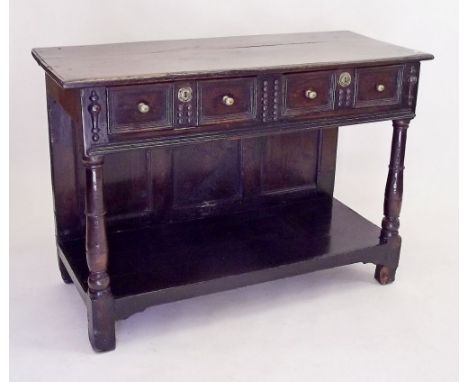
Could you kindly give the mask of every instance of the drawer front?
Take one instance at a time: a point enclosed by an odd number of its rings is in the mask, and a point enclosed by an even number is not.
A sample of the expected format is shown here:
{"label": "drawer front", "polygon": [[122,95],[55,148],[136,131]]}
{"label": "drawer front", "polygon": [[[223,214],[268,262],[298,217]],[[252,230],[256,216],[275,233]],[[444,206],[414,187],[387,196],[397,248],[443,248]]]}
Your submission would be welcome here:
{"label": "drawer front", "polygon": [[335,78],[334,73],[330,72],[320,72],[293,74],[285,75],[283,81],[283,97],[282,116],[298,116],[316,112],[332,110],[334,101]]}
{"label": "drawer front", "polygon": [[356,81],[357,85],[355,107],[365,107],[391,105],[395,105],[400,103],[402,90],[403,68],[402,64],[391,66],[372,68],[367,68],[357,69],[356,74]]}
{"label": "drawer front", "polygon": [[199,124],[203,125],[228,122],[244,122],[251,121],[256,119],[256,104],[255,100],[256,88],[256,78],[239,78],[241,79],[213,80],[201,81],[198,83],[199,111]]}
{"label": "drawer front", "polygon": [[117,87],[108,89],[109,117],[109,123],[110,133],[131,132],[158,129],[173,128],[173,86],[170,84],[158,84],[156,85],[148,85]]}

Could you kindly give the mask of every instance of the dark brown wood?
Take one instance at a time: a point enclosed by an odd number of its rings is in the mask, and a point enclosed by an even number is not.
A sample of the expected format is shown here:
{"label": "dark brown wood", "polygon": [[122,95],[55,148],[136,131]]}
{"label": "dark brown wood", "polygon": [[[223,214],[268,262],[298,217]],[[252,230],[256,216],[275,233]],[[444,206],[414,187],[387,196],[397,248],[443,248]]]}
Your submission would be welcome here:
{"label": "dark brown wood", "polygon": [[[397,253],[398,259],[401,245],[401,238],[398,232],[400,226],[400,222],[399,218],[402,204],[403,190],[403,177],[407,130],[409,126],[410,120],[404,118],[403,120],[393,120],[393,132],[391,148],[391,155],[388,174],[385,191],[384,204],[384,217],[382,221],[381,241],[386,243],[391,242]],[[390,263],[377,264],[375,274],[375,278],[382,284],[387,284],[395,281],[395,274],[399,261]]]}
{"label": "dark brown wood", "polygon": [[[138,131],[150,129],[154,129],[169,128],[173,126],[173,88],[171,85],[162,84],[158,85],[129,86],[112,88],[108,90],[108,98],[110,118],[109,128],[111,133],[121,133],[136,130]],[[138,110],[138,105],[141,102],[149,106],[149,112],[143,113]]]}
{"label": "dark brown wood", "polygon": [[434,58],[429,54],[408,49],[379,41],[349,31],[321,32],[225,37],[219,38],[143,42],[71,47],[41,48],[33,49],[32,54],[41,66],[64,88],[144,83],[185,78],[227,77],[244,75],[259,71],[266,72],[305,71],[330,67],[382,65],[405,62],[415,62]]}
{"label": "dark brown wood", "polygon": [[[402,95],[403,65],[390,66],[373,68],[365,68],[357,69],[356,74],[356,87],[357,85],[355,107],[379,106],[380,105],[398,104]],[[383,90],[379,91],[376,87],[383,86]]]}
{"label": "dark brown wood", "polygon": [[198,119],[198,112],[197,103],[198,99],[197,88],[197,83],[194,81],[187,81],[183,82],[179,82],[175,83],[174,100],[174,124],[176,128],[181,128],[185,129],[196,126]]}
{"label": "dark brown wood", "polygon": [[105,166],[103,166],[104,176],[104,194],[106,205],[107,215],[112,219],[119,215],[126,216],[138,214],[143,215],[152,208],[152,191],[148,184],[149,171],[147,161],[147,153],[141,149],[137,151],[129,151],[117,154],[112,154],[106,155],[105,162]]}
{"label": "dark brown wood", "polygon": [[265,123],[277,122],[280,118],[280,112],[283,95],[282,76],[278,74],[270,75],[264,75],[260,74],[258,77],[257,96],[258,119]]}
{"label": "dark brown wood", "polygon": [[[394,280],[402,244],[398,231],[401,205],[406,130],[415,113],[421,61],[432,56],[372,40],[349,32],[237,37],[217,39],[108,45],[104,46],[37,49],[32,53],[46,71],[51,163],[59,268],[63,281],[74,284],[87,306],[90,342],[97,352],[115,348],[115,322],[151,305],[331,267],[360,262],[376,264],[375,278],[384,285]],[[381,229],[333,198],[339,126],[393,119],[394,130]]]}
{"label": "dark brown wood", "polygon": [[[242,122],[251,121],[256,118],[256,83],[255,78],[240,78],[242,79],[225,80],[200,81],[198,84],[199,110],[199,125],[214,124],[225,122]],[[223,104],[223,98],[227,96],[232,98],[234,103],[230,105]]]}
{"label": "dark brown wood", "polygon": [[326,193],[331,196],[334,191],[337,150],[338,138],[338,127],[333,128],[323,129],[319,129],[317,160],[318,158],[317,167],[317,186],[319,190]]}
{"label": "dark brown wood", "polygon": [[[333,109],[334,103],[334,95],[336,83],[333,70],[328,72],[315,72],[304,74],[291,74],[284,76],[283,84],[284,88],[284,94],[282,112],[283,116],[294,116],[308,114],[315,112],[328,111]],[[315,91],[317,95],[315,99],[308,99],[305,95],[308,90]]]}
{"label": "dark brown wood", "polygon": [[414,111],[416,108],[417,92],[418,88],[419,72],[420,65],[419,61],[414,63],[410,63],[405,65],[404,83],[403,86],[404,90],[403,91],[403,104],[409,106]]}
{"label": "dark brown wood", "polygon": [[393,132],[391,150],[391,155],[388,174],[385,191],[384,208],[384,217],[382,223],[382,238],[389,239],[398,235],[398,230],[400,225],[399,218],[402,204],[403,188],[403,177],[407,130],[408,129],[410,120],[393,120]]}
{"label": "dark brown wood", "polygon": [[81,89],[81,95],[82,115],[84,147],[85,153],[90,146],[106,144],[108,141],[107,101],[106,90],[105,88],[94,88],[90,89]]}
{"label": "dark brown wood", "polygon": [[[303,273],[358,262],[382,262],[394,259],[395,253],[392,244],[379,241],[380,228],[370,222],[335,199],[324,197],[320,199],[303,198],[286,204],[266,206],[238,214],[214,217],[170,225],[163,224],[110,234],[109,241],[111,255],[109,267],[115,304],[116,319],[121,319],[152,305]],[[78,287],[83,291],[87,290],[87,267],[82,255],[84,247],[83,240],[69,241],[61,247],[61,256],[78,277]]]}
{"label": "dark brown wood", "polygon": [[88,294],[90,301],[88,308],[89,340],[96,351],[111,350],[115,348],[115,337],[113,303],[113,297],[110,288],[110,278],[107,272],[108,260],[108,248],[105,221],[105,210],[104,205],[102,172],[103,156],[84,157],[83,162],[86,169],[86,226],[86,260],[90,274],[87,279],[88,289]]}
{"label": "dark brown wood", "polygon": [[395,279],[395,277],[397,266],[388,266],[380,264],[378,264],[377,263],[374,277],[380,284],[385,285],[392,283]]}
{"label": "dark brown wood", "polygon": [[48,96],[56,102],[66,113],[69,118],[74,121],[81,123],[81,112],[80,93],[79,89],[64,89],[53,80],[50,76],[46,75],[46,84],[47,92]]}
{"label": "dark brown wood", "polygon": [[[48,94],[47,100],[49,129],[50,159],[53,191],[53,195],[56,229],[56,235],[58,239],[64,239],[77,238],[83,233],[81,221],[82,210],[80,211],[79,199],[76,194],[77,184],[77,176],[75,164],[76,154],[74,149],[76,137],[75,132],[75,123],[57,100]],[[48,92],[51,88],[47,86]]]}
{"label": "dark brown wood", "polygon": [[[88,112],[83,115],[83,122],[90,127],[84,128],[85,151],[88,155],[127,150],[171,144],[227,138],[240,138],[252,136],[264,136],[283,132],[284,128],[300,130],[388,119],[414,118],[415,94],[417,90],[417,64],[361,68],[356,67],[339,70],[264,75],[260,73],[256,77],[143,85],[85,89],[81,90],[81,103],[88,106]],[[65,90],[61,91],[54,90],[54,96],[60,100],[68,100]],[[343,85],[340,79],[345,74],[350,77],[349,84]],[[223,97],[230,97],[233,105],[225,105]],[[190,99],[183,99],[180,92],[188,92]],[[315,92],[315,98],[307,98],[308,91]],[[381,92],[375,88],[380,85],[385,87]],[[140,103],[148,110],[140,111]]]}
{"label": "dark brown wood", "polygon": [[176,148],[173,153],[173,200],[174,208],[206,208],[211,209],[220,203],[233,202],[241,197],[240,182],[240,164],[239,141],[215,141],[202,145],[193,145]]}
{"label": "dark brown wood", "polygon": [[263,149],[263,153],[261,161],[261,179],[261,194],[271,194],[289,192],[293,190],[308,189],[316,188],[317,168],[317,160],[318,142],[317,138],[319,131],[313,131],[299,132],[264,138]]}
{"label": "dark brown wood", "polygon": [[58,255],[58,261],[59,269],[62,279],[63,280],[65,284],[69,284],[73,282],[63,262],[60,258],[60,255]]}

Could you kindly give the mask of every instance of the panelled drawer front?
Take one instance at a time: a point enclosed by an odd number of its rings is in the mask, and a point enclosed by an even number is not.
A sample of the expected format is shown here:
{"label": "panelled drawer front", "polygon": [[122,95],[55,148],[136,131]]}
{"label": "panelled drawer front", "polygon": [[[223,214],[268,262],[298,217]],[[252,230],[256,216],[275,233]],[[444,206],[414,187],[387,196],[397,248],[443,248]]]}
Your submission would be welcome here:
{"label": "panelled drawer front", "polygon": [[199,124],[202,125],[231,122],[246,122],[256,120],[256,78],[241,78],[237,79],[198,81],[198,97],[199,101],[198,106]]}
{"label": "panelled drawer front", "polygon": [[[223,79],[182,81],[173,83],[162,83],[143,85],[111,87],[107,88],[109,128],[110,134],[147,132],[150,137],[152,132],[172,129],[176,132],[180,129],[190,128],[194,131],[203,131],[203,126],[218,125],[221,130],[240,123],[258,123],[273,122],[281,119],[290,121],[321,117],[323,112],[328,116],[336,114],[340,115],[343,110],[349,114],[353,108],[375,107],[385,109],[398,107],[402,99],[404,65],[389,66],[354,68],[297,73],[287,73],[265,76]],[[340,79],[346,73],[350,79],[345,83]],[[257,86],[261,86],[262,92],[257,92]],[[356,110],[358,114],[366,110]]]}
{"label": "panelled drawer front", "polygon": [[283,78],[283,97],[282,116],[298,116],[316,112],[332,110],[334,101],[335,77],[333,71],[327,71],[323,72],[317,72],[293,74],[286,74]]}
{"label": "panelled drawer front", "polygon": [[110,133],[132,132],[159,129],[172,128],[173,124],[173,84],[154,84],[152,85],[126,86],[122,87],[108,88],[109,120]]}
{"label": "panelled drawer front", "polygon": [[356,83],[357,87],[356,92],[355,107],[365,107],[391,105],[395,105],[400,103],[402,90],[403,68],[402,64],[384,67],[362,68],[356,70]]}

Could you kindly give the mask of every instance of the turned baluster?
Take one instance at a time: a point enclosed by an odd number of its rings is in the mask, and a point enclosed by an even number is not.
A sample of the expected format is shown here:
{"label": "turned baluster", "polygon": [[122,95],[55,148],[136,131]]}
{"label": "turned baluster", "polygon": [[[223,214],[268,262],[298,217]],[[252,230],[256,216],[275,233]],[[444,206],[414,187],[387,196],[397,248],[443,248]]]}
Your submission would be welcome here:
{"label": "turned baluster", "polygon": [[393,120],[393,132],[391,150],[391,155],[388,174],[385,191],[384,208],[384,217],[382,221],[381,240],[384,243],[389,243],[396,247],[397,257],[393,264],[381,265],[377,265],[375,276],[380,283],[385,284],[394,281],[396,269],[398,264],[399,249],[401,244],[401,239],[398,232],[400,224],[399,216],[401,211],[403,190],[403,177],[407,130],[409,126],[410,119]]}
{"label": "turned baluster", "polygon": [[94,349],[98,351],[115,349],[115,328],[113,300],[110,288],[110,279],[107,272],[108,260],[108,249],[105,222],[105,212],[103,196],[103,156],[90,156],[83,159],[86,172],[86,195],[85,204],[86,226],[86,257],[89,270],[88,285],[88,293],[90,301],[88,309],[89,338]]}

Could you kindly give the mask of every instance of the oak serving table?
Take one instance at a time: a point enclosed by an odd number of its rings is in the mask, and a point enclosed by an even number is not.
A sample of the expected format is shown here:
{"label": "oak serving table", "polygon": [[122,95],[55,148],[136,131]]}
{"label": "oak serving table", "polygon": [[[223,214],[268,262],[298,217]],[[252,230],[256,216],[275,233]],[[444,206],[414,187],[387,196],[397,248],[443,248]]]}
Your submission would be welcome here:
{"label": "oak serving table", "polygon": [[[115,349],[115,321],[157,304],[327,268],[360,262],[376,264],[375,278],[383,285],[393,281],[398,264],[401,241],[398,231],[403,185],[403,172],[407,128],[415,113],[420,63],[434,56],[381,42],[354,33],[336,32],[252,36],[33,49],[33,56],[46,73],[51,164],[59,267],[64,282],[73,282],[87,305],[90,341],[96,352]],[[393,125],[390,163],[385,191],[383,227],[377,227],[333,197],[338,126],[392,119]]]}

